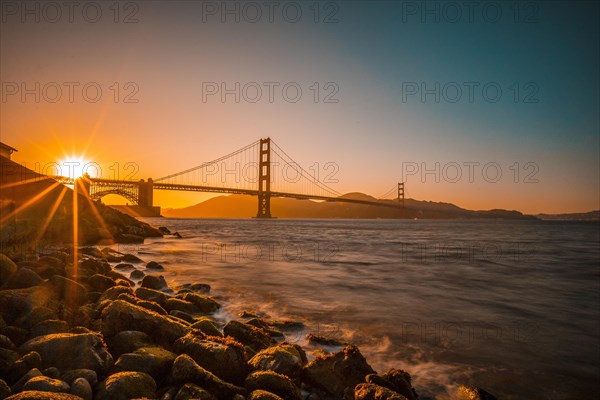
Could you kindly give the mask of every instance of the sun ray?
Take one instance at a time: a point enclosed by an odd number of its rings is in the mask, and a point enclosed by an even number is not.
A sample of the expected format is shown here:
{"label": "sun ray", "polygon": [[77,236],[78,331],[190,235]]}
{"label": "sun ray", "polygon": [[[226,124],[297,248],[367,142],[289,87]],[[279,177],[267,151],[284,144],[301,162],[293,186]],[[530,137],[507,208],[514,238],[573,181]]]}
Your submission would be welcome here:
{"label": "sun ray", "polygon": [[51,209],[49,213],[44,222],[38,231],[34,243],[38,243],[41,239],[55,214],[66,193],[68,189],[65,185],[62,189]]}
{"label": "sun ray", "polygon": [[51,191],[61,184],[57,183],[59,182],[55,182],[47,188],[33,197],[29,200],[17,208],[0,219],[0,223],[4,223],[4,222],[18,213],[28,208],[47,195]]}
{"label": "sun ray", "polygon": [[[108,232],[110,232],[103,218],[100,214],[94,202],[90,197],[88,193],[84,190],[82,194],[90,206],[92,213],[92,214],[97,221],[100,225],[103,231]],[[80,185],[83,189],[83,186],[80,181],[75,181]]]}

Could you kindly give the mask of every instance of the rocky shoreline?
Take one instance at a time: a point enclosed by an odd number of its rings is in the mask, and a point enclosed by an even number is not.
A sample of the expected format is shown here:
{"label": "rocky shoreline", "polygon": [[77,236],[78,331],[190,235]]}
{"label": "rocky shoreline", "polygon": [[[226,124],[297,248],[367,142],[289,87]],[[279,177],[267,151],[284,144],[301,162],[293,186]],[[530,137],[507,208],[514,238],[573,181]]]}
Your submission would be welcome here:
{"label": "rocky shoreline", "polygon": [[[268,320],[247,312],[225,323],[214,317],[222,305],[210,293],[210,286],[204,283],[190,283],[170,289],[160,274],[164,267],[153,261],[146,262],[131,254],[124,254],[108,248],[79,248],[75,267],[71,248],[40,256],[36,253],[10,258],[0,253],[0,399],[83,399],[244,400],[418,400],[419,396],[411,384],[411,377],[405,371],[394,369],[378,374],[370,366],[357,347],[351,344],[336,352],[323,352],[310,361],[300,345],[286,342],[285,329],[294,322]],[[496,399],[482,389],[471,386],[461,386],[453,399]],[[309,342],[330,345],[332,339],[309,335]]]}

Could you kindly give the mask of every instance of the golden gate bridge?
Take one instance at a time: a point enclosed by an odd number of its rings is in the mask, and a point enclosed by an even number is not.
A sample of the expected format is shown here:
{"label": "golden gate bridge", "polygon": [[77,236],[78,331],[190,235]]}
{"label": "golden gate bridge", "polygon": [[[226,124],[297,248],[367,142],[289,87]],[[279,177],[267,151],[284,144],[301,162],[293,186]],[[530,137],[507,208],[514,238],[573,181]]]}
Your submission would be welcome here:
{"label": "golden gate bridge", "polygon": [[[242,148],[217,159],[180,172],[175,173],[156,179],[127,180],[81,177],[77,179],[93,200],[98,200],[107,195],[114,194],[124,197],[134,205],[149,209],[154,208],[153,194],[154,190],[171,190],[253,195],[258,197],[258,205],[257,218],[272,218],[270,200],[274,197],[342,202],[398,208],[404,208],[404,183],[399,183],[377,200],[370,200],[345,197],[309,173],[296,162],[270,138],[258,140]],[[72,177],[52,176],[52,178],[64,184],[74,185],[76,180]],[[394,202],[388,200],[391,195],[395,196]]]}

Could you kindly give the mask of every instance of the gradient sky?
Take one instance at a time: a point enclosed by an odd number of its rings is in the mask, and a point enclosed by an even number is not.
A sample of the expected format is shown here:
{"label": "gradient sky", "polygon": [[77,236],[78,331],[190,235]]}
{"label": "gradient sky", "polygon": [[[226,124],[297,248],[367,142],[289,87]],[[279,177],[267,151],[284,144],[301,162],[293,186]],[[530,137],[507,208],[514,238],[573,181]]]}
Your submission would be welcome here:
{"label": "gradient sky", "polygon": [[[4,2],[0,32],[0,75],[2,83],[0,126],[1,140],[20,150],[13,158],[28,165],[62,160],[67,155],[81,155],[102,165],[104,178],[112,174],[108,167],[117,163],[123,175],[128,161],[140,166],[135,178],[158,177],[212,160],[268,135],[304,167],[331,162],[338,164],[337,183],[329,185],[340,192],[359,191],[377,196],[389,191],[410,167],[433,169],[440,163],[439,183],[434,174],[405,176],[408,197],[449,202],[471,209],[513,208],[528,213],[582,212],[600,208],[599,45],[599,5],[595,2],[473,2],[473,15],[463,2],[446,2],[378,1],[320,2],[316,24],[313,2],[278,2],[271,23],[265,2],[256,2],[263,16],[254,23],[255,10],[240,2],[227,2],[227,7],[240,9],[240,23],[233,14],[221,15],[222,2],[162,1],[121,2],[116,24],[114,2],[99,2],[102,14],[94,24],[95,8],[75,8],[72,23],[65,7],[58,22],[53,22],[55,10],[47,9],[23,15],[23,7],[35,7],[36,2]],[[203,100],[203,86],[208,82],[224,83],[229,87],[250,82],[279,82],[272,104],[265,86],[262,99],[256,103],[215,95]],[[155,191],[155,202],[163,207],[180,207],[194,204],[207,197],[203,194]],[[304,90],[298,103],[286,102],[280,88],[292,81]],[[91,81],[102,89],[102,98],[95,104],[85,99],[80,88]],[[22,83],[33,89],[36,81],[50,90],[36,103],[33,93],[21,98]],[[407,94],[406,88],[434,88],[440,84],[440,102],[435,102],[435,95]],[[503,176],[494,184],[494,167],[484,176],[482,167],[489,163],[499,166]],[[138,103],[123,102],[134,82]],[[337,87],[336,103],[323,102],[331,87]],[[64,82],[78,82],[71,103]],[[62,98],[52,104],[54,82],[62,88]],[[461,166],[462,178],[451,183],[455,164]],[[321,86],[317,103],[310,86],[316,81]],[[470,183],[466,163],[478,163]],[[464,82],[474,82],[472,102]],[[497,102],[492,102],[497,86],[503,91]],[[115,103],[113,83],[121,87]],[[455,103],[457,85],[463,94]],[[122,23],[127,15],[138,22]],[[296,9],[303,15],[293,22]],[[444,180],[443,167],[452,176]],[[12,94],[16,82],[20,93]],[[206,13],[216,7],[216,15]],[[462,16],[454,22],[457,10]]]}

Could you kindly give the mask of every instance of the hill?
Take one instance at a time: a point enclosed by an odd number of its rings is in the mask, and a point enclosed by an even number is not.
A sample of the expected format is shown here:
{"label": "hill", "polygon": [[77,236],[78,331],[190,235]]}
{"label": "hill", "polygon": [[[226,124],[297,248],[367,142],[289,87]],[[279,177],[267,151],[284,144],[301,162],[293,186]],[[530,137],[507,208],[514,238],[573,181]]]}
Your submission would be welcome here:
{"label": "hill", "polygon": [[[518,211],[498,210],[474,211],[461,208],[453,204],[436,202],[421,201],[410,199],[405,200],[405,209],[351,203],[323,201],[300,200],[285,198],[271,198],[271,212],[273,216],[284,218],[375,218],[398,219],[464,219],[487,218],[522,219],[535,219],[535,217],[524,215]],[[257,207],[257,201],[256,197],[244,195],[229,195],[216,197],[189,207],[177,209],[163,209],[162,215],[166,217],[195,218],[246,218],[256,215]],[[360,193],[349,193],[340,197],[363,200],[376,201],[373,197]],[[394,200],[380,200],[381,203],[394,204]]]}

